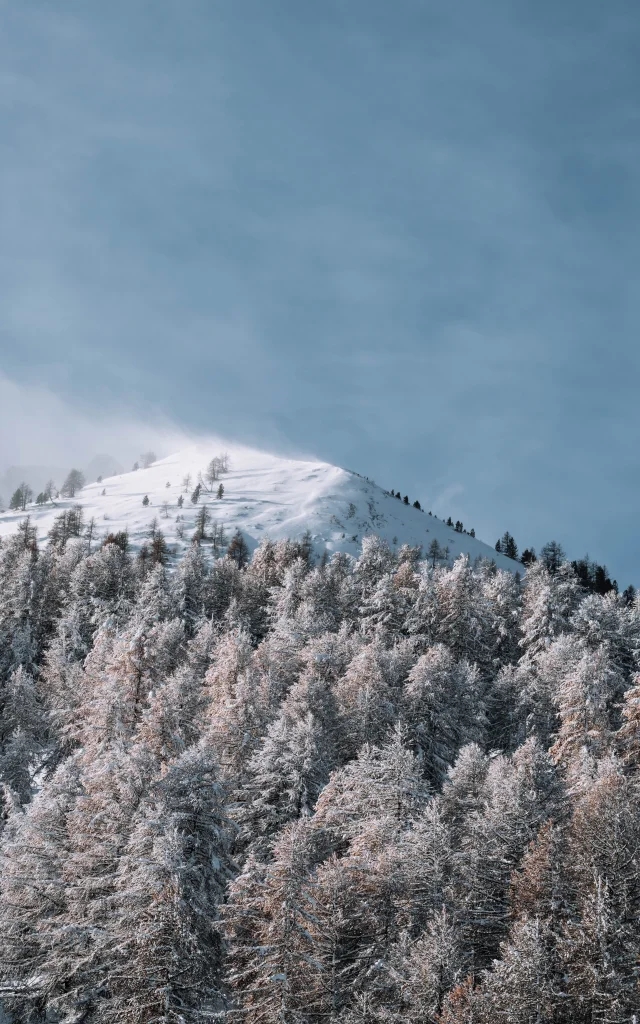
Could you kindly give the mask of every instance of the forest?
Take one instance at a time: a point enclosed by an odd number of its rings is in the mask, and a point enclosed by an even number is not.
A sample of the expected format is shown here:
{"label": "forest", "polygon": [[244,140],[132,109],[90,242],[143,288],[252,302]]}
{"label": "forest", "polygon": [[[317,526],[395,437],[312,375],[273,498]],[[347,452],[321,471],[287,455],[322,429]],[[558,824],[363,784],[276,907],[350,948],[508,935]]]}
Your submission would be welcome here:
{"label": "forest", "polygon": [[521,578],[486,560],[439,563],[414,547],[394,551],[374,535],[363,539],[361,555],[314,555],[310,540],[264,541],[251,556],[239,533],[222,555],[202,527],[182,558],[173,557],[158,528],[139,552],[122,533],[99,540],[67,511],[42,546],[27,516],[0,548],[0,997],[7,1019],[23,1023],[190,1024],[208,1021],[255,1024],[632,1024],[640,1011],[640,600],[593,592],[570,563],[531,562]]}

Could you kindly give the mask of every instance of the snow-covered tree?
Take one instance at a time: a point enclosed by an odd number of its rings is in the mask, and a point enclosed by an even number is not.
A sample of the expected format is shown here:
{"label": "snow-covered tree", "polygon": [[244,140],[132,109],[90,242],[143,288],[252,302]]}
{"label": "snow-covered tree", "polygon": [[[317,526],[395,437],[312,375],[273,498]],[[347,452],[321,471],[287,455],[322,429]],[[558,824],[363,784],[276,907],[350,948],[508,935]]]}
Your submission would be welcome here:
{"label": "snow-covered tree", "polygon": [[228,880],[233,876],[233,866],[229,857],[230,831],[224,808],[224,793],[218,780],[212,753],[205,745],[189,748],[152,787],[135,816],[129,838],[119,862],[107,939],[109,959],[105,985],[109,995],[101,1009],[102,1019],[142,1024],[152,1020],[194,1022],[209,1019],[212,1013],[222,1007],[222,945],[216,922]]}
{"label": "snow-covered tree", "polygon": [[426,777],[433,786],[438,788],[454,763],[459,749],[466,744],[482,740],[485,720],[483,702],[477,669],[465,661],[457,662],[449,648],[439,644],[428,649],[411,670],[404,690],[402,712],[412,744],[423,764]]}
{"label": "snow-covered tree", "polygon": [[310,856],[309,827],[304,820],[288,824],[275,846],[271,863],[265,866],[250,858],[239,876],[230,886],[228,903],[223,910],[223,925],[228,944],[229,980],[238,1000],[243,1019],[268,1024],[284,1024],[302,1019],[316,1007],[320,966],[314,956],[314,943],[310,928],[314,921],[316,911],[312,884],[309,879]]}

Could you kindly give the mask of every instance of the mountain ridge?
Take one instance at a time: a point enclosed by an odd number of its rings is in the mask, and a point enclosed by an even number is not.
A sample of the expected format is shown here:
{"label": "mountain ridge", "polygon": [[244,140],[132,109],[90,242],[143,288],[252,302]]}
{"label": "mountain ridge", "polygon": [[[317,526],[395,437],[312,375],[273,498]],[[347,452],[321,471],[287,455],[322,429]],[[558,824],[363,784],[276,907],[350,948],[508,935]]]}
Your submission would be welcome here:
{"label": "mountain ridge", "polygon": [[[434,539],[443,553],[447,547],[449,560],[466,553],[472,561],[480,556],[493,559],[501,568],[524,572],[524,567],[477,538],[457,531],[434,515],[405,504],[371,480],[354,471],[316,460],[287,458],[242,446],[215,441],[194,443],[144,468],[88,483],[73,498],[59,499],[43,507],[31,505],[23,512],[6,512],[0,515],[0,537],[14,531],[17,521],[30,513],[40,541],[45,541],[56,516],[74,504],[82,506],[86,522],[93,516],[98,535],[126,531],[134,548],[141,545],[148,536],[154,519],[176,553],[190,543],[199,509],[206,505],[213,521],[224,528],[227,543],[239,528],[251,551],[267,536],[273,540],[299,538],[308,531],[315,553],[342,551],[357,556],[364,536],[379,535],[393,547],[421,545],[425,555]],[[210,460],[224,451],[229,454],[229,468],[217,481],[202,485],[197,503],[191,500],[200,473],[204,476]],[[216,498],[219,483],[224,487],[224,497]]]}

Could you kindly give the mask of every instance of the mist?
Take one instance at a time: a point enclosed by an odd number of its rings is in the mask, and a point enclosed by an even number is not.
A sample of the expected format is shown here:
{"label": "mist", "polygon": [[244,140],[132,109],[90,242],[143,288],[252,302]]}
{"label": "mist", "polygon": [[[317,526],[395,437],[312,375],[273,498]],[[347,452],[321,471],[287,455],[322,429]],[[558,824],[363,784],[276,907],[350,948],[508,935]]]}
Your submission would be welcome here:
{"label": "mist", "polygon": [[79,408],[40,385],[16,382],[0,374],[0,475],[15,466],[85,467],[96,455],[107,454],[129,469],[142,451],[152,449],[159,458],[176,450],[192,439],[192,435],[160,414],[145,414],[145,421],[134,419],[128,411],[112,407],[102,416],[100,410]]}

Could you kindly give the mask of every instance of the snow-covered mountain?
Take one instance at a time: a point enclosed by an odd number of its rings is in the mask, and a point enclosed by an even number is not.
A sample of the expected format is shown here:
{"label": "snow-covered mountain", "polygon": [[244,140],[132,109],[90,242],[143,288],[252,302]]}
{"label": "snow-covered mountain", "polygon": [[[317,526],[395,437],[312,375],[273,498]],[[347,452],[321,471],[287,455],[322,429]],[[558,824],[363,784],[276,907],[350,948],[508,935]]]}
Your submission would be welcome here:
{"label": "snow-covered mountain", "polygon": [[[387,540],[393,548],[403,544],[422,545],[425,553],[434,539],[454,557],[467,552],[472,560],[479,556],[493,558],[501,568],[522,571],[522,566],[476,538],[455,531],[437,517],[404,504],[371,481],[357,474],[323,462],[294,460],[243,447],[226,445],[215,442],[194,444],[143,469],[105,478],[99,483],[89,483],[72,499],[59,499],[43,508],[31,504],[26,511],[31,515],[40,540],[45,540],[57,514],[77,503],[84,508],[85,521],[95,517],[97,535],[126,530],[133,546],[139,546],[148,535],[155,517],[168,542],[179,549],[189,544],[199,507],[207,504],[213,521],[223,526],[228,541],[236,529],[240,529],[251,551],[265,538],[300,538],[308,529],[316,552],[344,551],[357,555],[364,536],[375,534]],[[225,492],[221,500],[216,497],[218,482],[202,488],[198,504],[190,502],[200,472],[204,474],[211,459],[225,450],[229,456],[229,471],[219,476]],[[4,512],[0,517],[0,536],[11,533],[25,512]],[[185,490],[184,480],[188,475],[191,481]],[[183,506],[177,504],[182,494]]]}

